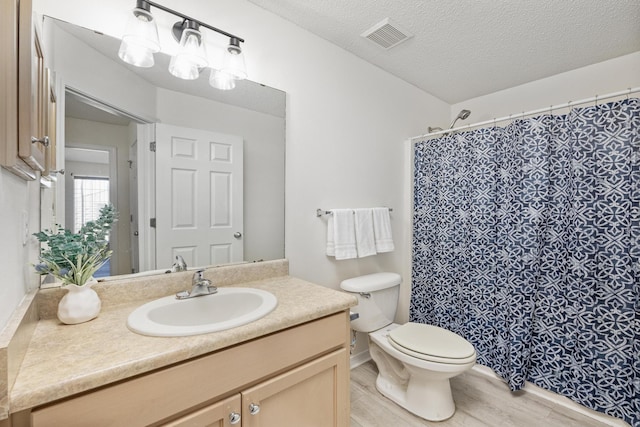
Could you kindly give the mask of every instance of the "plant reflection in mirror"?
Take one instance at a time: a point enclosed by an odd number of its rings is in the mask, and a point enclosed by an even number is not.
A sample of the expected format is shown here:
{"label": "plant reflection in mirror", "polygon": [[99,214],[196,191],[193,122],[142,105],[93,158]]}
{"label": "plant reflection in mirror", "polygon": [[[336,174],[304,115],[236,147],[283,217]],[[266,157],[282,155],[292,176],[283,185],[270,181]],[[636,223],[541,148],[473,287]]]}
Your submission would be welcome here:
{"label": "plant reflection in mirror", "polygon": [[78,233],[73,233],[67,229],[63,229],[58,225],[55,230],[46,230],[33,234],[36,238],[47,246],[41,250],[40,258],[40,264],[36,265],[35,270],[41,275],[50,274],[62,281],[63,285],[72,284],[82,286],[88,282],[96,271],[110,258],[112,252],[109,248],[108,236],[113,222],[117,220],[117,213],[111,204],[106,204],[100,211],[99,219],[93,221],[89,221],[81,227]]}

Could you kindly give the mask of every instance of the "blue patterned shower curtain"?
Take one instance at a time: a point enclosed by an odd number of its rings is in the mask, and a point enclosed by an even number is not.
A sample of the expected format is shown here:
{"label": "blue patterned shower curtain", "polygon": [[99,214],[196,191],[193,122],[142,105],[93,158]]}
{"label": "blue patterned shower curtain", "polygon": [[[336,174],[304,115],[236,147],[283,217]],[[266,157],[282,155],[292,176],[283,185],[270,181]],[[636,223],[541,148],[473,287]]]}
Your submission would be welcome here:
{"label": "blue patterned shower curtain", "polygon": [[572,110],[568,115],[546,115],[514,121],[505,127],[490,127],[420,142],[415,145],[413,268],[410,321],[439,325],[466,337],[478,351],[478,362],[493,369],[516,391],[527,381],[570,398],[586,406],[623,419],[636,427],[640,427],[640,99],[632,99]]}

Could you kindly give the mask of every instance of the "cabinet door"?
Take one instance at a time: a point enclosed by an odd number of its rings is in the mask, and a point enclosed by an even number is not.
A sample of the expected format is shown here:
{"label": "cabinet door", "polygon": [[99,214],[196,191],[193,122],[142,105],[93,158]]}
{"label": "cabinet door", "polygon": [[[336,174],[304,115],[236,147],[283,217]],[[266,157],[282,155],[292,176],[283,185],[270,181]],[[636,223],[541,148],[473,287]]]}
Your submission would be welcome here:
{"label": "cabinet door", "polygon": [[287,372],[247,390],[242,393],[243,427],[299,427],[303,426],[326,427],[349,426],[349,400],[347,358],[345,349],[341,349]]}
{"label": "cabinet door", "polygon": [[[34,170],[39,171],[44,171],[46,146],[48,138],[46,134],[46,119],[48,106],[46,88],[47,86],[43,52],[37,23],[33,21],[33,14],[31,2],[20,0],[19,5],[18,73],[19,77],[18,82],[18,151],[20,158]],[[32,142],[34,137],[38,142]]]}
{"label": "cabinet door", "polygon": [[241,420],[240,412],[241,410],[241,399],[239,394],[224,400],[203,408],[190,414],[168,423],[161,426],[164,427],[225,427],[240,426]]}
{"label": "cabinet door", "polygon": [[[18,28],[19,12],[17,0],[1,0],[0,5],[0,164],[23,179],[32,180],[36,177],[32,169],[18,156]],[[28,0],[22,1],[27,4]]]}

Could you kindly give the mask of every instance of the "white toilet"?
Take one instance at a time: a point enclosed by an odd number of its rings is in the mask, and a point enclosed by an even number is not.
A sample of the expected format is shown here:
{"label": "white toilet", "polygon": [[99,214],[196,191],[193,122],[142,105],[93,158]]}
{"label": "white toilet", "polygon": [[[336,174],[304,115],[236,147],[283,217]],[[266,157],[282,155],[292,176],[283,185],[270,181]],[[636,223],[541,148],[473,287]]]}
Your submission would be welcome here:
{"label": "white toilet", "polygon": [[395,273],[377,273],[344,280],[340,283],[343,290],[355,294],[358,299],[358,305],[352,308],[352,313],[358,313],[359,317],[350,323],[353,330],[368,333],[370,353],[379,370],[376,387],[380,393],[416,415],[431,421],[443,421],[454,414],[455,408],[450,387],[449,379],[469,369],[476,363],[476,353],[474,347],[461,336],[440,327],[410,322],[403,325],[392,323],[396,313],[401,277]]}

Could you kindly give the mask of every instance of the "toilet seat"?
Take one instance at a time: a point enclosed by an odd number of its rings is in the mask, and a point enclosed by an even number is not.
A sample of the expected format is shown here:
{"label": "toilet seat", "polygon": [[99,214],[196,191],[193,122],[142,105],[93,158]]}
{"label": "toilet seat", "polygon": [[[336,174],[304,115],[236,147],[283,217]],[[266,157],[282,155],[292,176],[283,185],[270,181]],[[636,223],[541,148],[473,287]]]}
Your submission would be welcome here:
{"label": "toilet seat", "polygon": [[457,364],[465,364],[475,361],[476,355],[475,349],[467,340],[452,332],[436,326],[410,322],[389,331],[387,338],[389,342],[394,348],[403,353],[424,360],[438,363]]}

